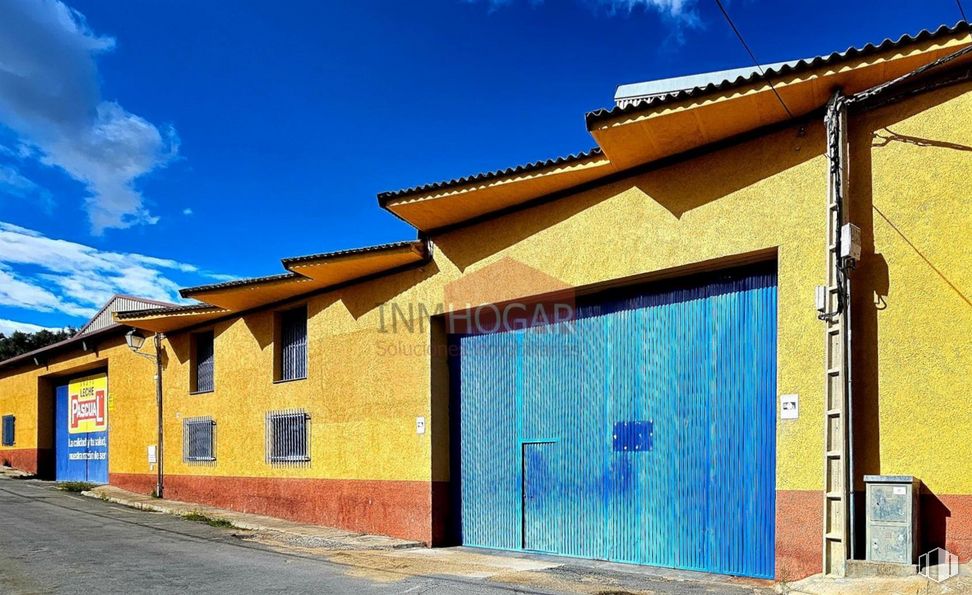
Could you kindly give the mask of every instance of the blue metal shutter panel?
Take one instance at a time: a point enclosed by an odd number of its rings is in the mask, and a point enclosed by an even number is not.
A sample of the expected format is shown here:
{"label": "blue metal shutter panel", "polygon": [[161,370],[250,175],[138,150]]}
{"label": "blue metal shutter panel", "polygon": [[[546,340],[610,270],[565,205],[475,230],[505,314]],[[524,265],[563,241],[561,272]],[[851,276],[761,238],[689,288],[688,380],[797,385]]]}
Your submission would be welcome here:
{"label": "blue metal shutter panel", "polygon": [[461,474],[461,514],[464,521],[461,529],[464,544],[515,550],[522,546],[521,485],[521,464],[517,435],[517,401],[519,341],[513,333],[464,337],[461,342],[462,366],[460,391],[463,396],[460,445],[462,465]]}
{"label": "blue metal shutter panel", "polygon": [[281,337],[282,341],[281,356],[281,379],[286,380],[306,378],[307,316],[306,308],[303,307],[281,313]]}
{"label": "blue metal shutter panel", "polygon": [[196,385],[195,390],[198,392],[206,392],[214,390],[214,334],[210,332],[195,334],[196,346]]}
{"label": "blue metal shutter panel", "polygon": [[[499,334],[460,338],[462,530],[465,544],[508,549],[530,549],[576,556],[769,578],[774,574],[776,342],[776,273],[736,273],[699,284],[579,308],[577,321]],[[638,437],[637,429],[652,431],[650,438]],[[504,347],[515,355],[497,357]]]}
{"label": "blue metal shutter panel", "polygon": [[15,417],[12,415],[3,416],[2,425],[2,446],[13,446],[15,443]]}
{"label": "blue metal shutter panel", "polygon": [[183,428],[183,441],[184,460],[188,462],[197,461],[211,462],[215,460],[215,446],[214,442],[215,422],[210,416],[200,418],[185,418]]}

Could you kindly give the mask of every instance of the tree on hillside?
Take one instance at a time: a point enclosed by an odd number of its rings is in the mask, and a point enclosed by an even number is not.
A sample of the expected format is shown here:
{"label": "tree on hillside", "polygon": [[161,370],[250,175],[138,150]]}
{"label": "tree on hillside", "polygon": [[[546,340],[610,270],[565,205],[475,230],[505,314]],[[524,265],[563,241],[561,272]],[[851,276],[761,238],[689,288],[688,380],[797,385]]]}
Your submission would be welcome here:
{"label": "tree on hillside", "polygon": [[8,359],[52,344],[69,338],[77,333],[77,329],[70,327],[56,331],[43,330],[32,333],[26,333],[19,331],[13,332],[9,337],[0,332],[0,361]]}

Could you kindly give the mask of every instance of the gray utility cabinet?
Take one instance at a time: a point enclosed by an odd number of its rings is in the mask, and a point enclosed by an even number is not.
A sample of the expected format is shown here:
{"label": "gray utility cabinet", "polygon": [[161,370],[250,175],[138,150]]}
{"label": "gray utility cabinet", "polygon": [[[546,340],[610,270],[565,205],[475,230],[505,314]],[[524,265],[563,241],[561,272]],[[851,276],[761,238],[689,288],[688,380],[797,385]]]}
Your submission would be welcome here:
{"label": "gray utility cabinet", "polygon": [[909,564],[915,564],[918,554],[918,499],[920,482],[912,476],[894,476],[866,475],[864,479],[866,490],[866,520],[867,560]]}

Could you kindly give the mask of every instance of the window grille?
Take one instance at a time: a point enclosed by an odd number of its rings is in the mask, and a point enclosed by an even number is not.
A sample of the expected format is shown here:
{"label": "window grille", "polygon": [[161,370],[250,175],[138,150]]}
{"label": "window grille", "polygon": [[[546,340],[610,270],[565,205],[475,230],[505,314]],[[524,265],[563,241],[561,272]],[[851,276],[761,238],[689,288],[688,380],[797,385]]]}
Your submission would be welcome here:
{"label": "window grille", "polygon": [[211,331],[194,335],[195,345],[195,366],[194,368],[195,378],[194,392],[208,392],[214,390],[214,333]]}
{"label": "window grille", "polygon": [[305,306],[280,313],[280,337],[281,341],[280,356],[280,380],[290,380],[306,378],[307,342],[307,312]]}
{"label": "window grille", "polygon": [[286,410],[266,413],[266,446],[267,462],[272,463],[300,463],[310,461],[310,432],[309,415],[304,410]]}
{"label": "window grille", "polygon": [[11,415],[7,415],[2,417],[2,446],[11,446],[15,444],[15,416]]}
{"label": "window grille", "polygon": [[215,461],[215,421],[210,417],[198,417],[194,418],[185,418],[183,424],[183,451],[184,461],[188,462],[207,461]]}

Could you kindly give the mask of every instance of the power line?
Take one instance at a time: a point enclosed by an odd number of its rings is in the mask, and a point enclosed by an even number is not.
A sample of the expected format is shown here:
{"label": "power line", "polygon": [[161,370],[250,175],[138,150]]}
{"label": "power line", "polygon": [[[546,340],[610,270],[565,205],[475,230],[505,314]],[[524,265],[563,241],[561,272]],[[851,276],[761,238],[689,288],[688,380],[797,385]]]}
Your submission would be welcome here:
{"label": "power line", "polygon": [[[752,51],[735,25],[720,0],[715,0],[715,2],[727,22],[744,48],[747,52],[761,75],[765,76],[765,72]],[[775,88],[771,81],[767,81],[774,94],[789,117],[792,119],[793,115],[788,108],[780,95]]]}
{"label": "power line", "polygon": [[960,0],[955,0],[963,21],[969,21],[966,17],[965,13]]}

